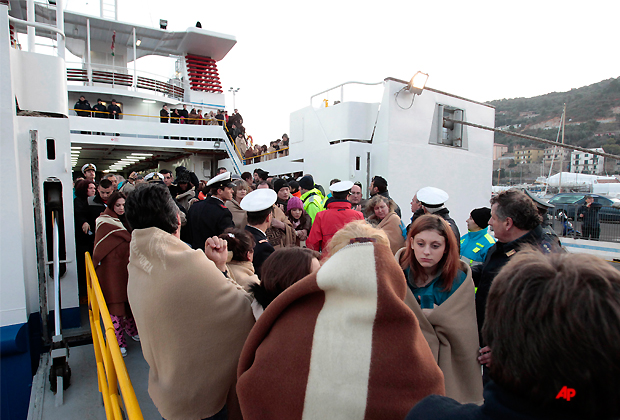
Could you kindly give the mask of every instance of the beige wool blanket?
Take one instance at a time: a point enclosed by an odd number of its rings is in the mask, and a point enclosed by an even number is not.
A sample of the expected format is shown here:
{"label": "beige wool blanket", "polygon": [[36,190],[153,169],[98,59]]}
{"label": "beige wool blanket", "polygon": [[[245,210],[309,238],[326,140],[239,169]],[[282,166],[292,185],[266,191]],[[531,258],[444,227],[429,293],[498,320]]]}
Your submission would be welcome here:
{"label": "beige wool blanket", "polygon": [[207,418],[219,412],[226,402],[229,389],[235,384],[237,363],[245,340],[254,323],[249,296],[235,281],[226,278],[201,250],[194,250],[173,235],[154,227],[134,230],[130,246],[129,273],[127,292],[140,336],[143,355],[149,366],[149,394],[162,416],[168,420],[191,420]]}
{"label": "beige wool blanket", "polygon": [[461,261],[461,270],[467,273],[467,277],[463,284],[442,304],[429,311],[423,311],[409,288],[404,302],[412,309],[418,320],[420,328],[430,347],[436,361],[444,375],[446,395],[462,403],[482,403],[483,399],[482,393],[483,389],[481,367],[477,360],[479,345],[475,306],[475,292],[470,267]]}

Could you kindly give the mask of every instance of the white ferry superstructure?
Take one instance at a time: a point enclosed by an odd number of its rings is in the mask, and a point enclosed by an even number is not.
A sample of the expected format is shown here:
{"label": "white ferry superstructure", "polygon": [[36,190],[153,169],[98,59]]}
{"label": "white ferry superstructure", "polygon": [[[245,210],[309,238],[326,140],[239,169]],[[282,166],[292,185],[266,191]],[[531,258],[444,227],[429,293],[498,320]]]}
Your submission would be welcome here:
{"label": "white ferry superstructure", "polygon": [[[408,88],[409,82],[389,77],[380,82],[384,90],[380,102],[341,101],[325,108],[311,105],[290,114],[290,154],[276,159],[244,165],[221,125],[160,124],[158,111],[165,105],[202,109],[204,113],[226,107],[217,72],[217,62],[225,58],[236,42],[235,37],[193,27],[178,33],[62,10],[62,0],[53,5],[31,1],[0,0],[0,99],[1,103],[0,132],[2,168],[6,176],[1,187],[2,240],[0,256],[0,331],[2,335],[2,418],[22,418],[5,410],[8,400],[17,414],[28,402],[33,367],[39,359],[41,336],[48,345],[56,295],[50,274],[52,234],[47,200],[52,193],[60,194],[62,204],[55,207],[60,213],[61,312],[63,328],[70,334],[73,329],[86,328],[80,314],[75,257],[72,180],[84,163],[97,164],[98,176],[122,162],[129,162],[116,172],[126,176],[132,171],[171,169],[181,165],[195,172],[199,179],[209,179],[221,165],[236,173],[262,168],[272,175],[311,173],[317,183],[327,186],[332,178],[361,182],[366,190],[374,174],[387,178],[390,196],[400,205],[405,223],[412,216],[408,204],[417,189],[430,185],[446,190],[450,196],[447,206],[462,232],[471,209],[487,205],[491,192],[493,133],[443,121],[445,117],[493,127],[494,107],[429,88],[417,93]],[[122,120],[78,117],[71,108],[82,94],[94,105],[97,98],[117,100],[123,110]],[[149,54],[176,59],[179,77],[165,78],[137,72],[134,60]],[[36,52],[35,36],[58,39],[53,55]],[[16,34],[30,31],[28,51],[18,48]],[[82,63],[66,63],[64,48],[82,59]],[[109,52],[115,31],[115,58]],[[351,82],[335,87],[343,92]]]}

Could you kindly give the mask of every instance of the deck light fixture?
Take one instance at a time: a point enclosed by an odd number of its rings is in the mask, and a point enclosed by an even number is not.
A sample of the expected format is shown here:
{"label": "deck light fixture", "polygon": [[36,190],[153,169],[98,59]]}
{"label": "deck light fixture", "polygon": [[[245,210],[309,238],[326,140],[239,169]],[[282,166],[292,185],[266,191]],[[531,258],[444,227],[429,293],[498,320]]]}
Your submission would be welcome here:
{"label": "deck light fixture", "polygon": [[141,45],[141,41],[139,38],[136,42],[136,46],[139,47]]}
{"label": "deck light fixture", "polygon": [[167,20],[162,19],[161,18],[159,22],[160,24],[160,29],[165,30],[167,29],[167,24],[168,24]]}
{"label": "deck light fixture", "polygon": [[418,71],[411,79],[407,86],[407,90],[411,92],[415,95],[420,95],[424,89],[429,76],[428,74]]}

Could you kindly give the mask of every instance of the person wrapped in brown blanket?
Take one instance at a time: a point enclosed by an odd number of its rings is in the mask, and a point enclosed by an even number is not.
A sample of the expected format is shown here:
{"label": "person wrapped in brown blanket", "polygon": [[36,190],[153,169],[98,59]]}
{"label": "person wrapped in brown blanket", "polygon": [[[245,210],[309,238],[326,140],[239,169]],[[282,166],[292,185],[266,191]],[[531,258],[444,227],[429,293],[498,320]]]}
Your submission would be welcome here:
{"label": "person wrapped in brown blanket", "polygon": [[407,287],[402,271],[393,258],[385,233],[373,228],[363,221],[357,221],[349,224],[333,237],[330,257],[320,270],[307,276],[284,291],[267,307],[248,337],[239,362],[237,392],[244,420],[265,419],[339,418],[356,419],[402,419],[410,408],[427,395],[444,394],[443,377],[420,330],[415,316],[404,302]]}

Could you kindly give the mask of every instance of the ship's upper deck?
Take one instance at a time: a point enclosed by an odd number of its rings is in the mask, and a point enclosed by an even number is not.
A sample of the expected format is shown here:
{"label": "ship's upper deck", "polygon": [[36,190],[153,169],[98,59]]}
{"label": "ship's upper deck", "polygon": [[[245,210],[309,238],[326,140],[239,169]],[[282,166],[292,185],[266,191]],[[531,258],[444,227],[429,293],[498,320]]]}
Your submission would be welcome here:
{"label": "ship's upper deck", "polygon": [[[66,39],[66,48],[73,54],[79,57],[83,57],[85,49],[85,40],[90,37],[91,49],[94,49],[98,41],[103,42],[109,51],[112,40],[112,34],[116,31],[115,45],[127,47],[127,61],[150,55],[163,56],[179,56],[187,54],[209,57],[216,61],[222,60],[237,42],[234,36],[215,32],[192,26],[185,31],[171,31],[122,22],[95,16],[64,10],[64,27]],[[56,13],[55,6],[35,2],[35,14],[37,22],[56,26]],[[27,2],[18,0],[10,0],[10,15],[18,19],[27,20]],[[36,29],[36,35],[55,39],[56,35],[42,30]],[[134,58],[133,39],[133,30],[140,43]],[[25,28],[17,27],[16,31],[25,33]]]}

